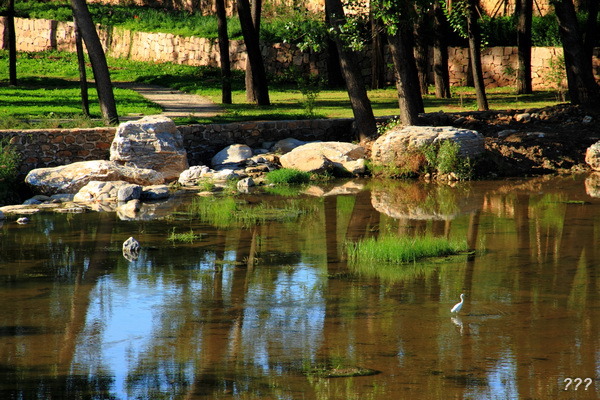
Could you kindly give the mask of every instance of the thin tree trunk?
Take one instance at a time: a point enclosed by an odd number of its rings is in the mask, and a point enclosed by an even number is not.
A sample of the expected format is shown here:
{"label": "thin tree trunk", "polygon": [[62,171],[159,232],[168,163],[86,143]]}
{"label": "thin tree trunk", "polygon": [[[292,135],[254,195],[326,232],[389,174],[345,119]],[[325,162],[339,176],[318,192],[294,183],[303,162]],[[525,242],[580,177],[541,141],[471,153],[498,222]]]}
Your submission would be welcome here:
{"label": "thin tree trunk", "polygon": [[258,105],[270,105],[267,81],[262,55],[260,50],[259,37],[252,20],[251,8],[248,0],[237,0],[238,15],[247,51],[248,60],[251,65],[252,87],[246,87],[247,99],[249,95],[248,93],[250,90]]}
{"label": "thin tree trunk", "polygon": [[[372,59],[371,78],[371,89],[379,89],[384,87],[385,83],[385,64],[383,47],[381,30],[382,30],[380,21],[373,16],[373,10],[371,10],[369,15],[370,19],[372,41],[371,42]],[[373,7],[373,2],[371,2],[369,7]]]}
{"label": "thin tree trunk", "polygon": [[518,94],[532,94],[531,55],[532,37],[531,39],[532,26],[533,0],[516,0],[515,11],[517,19],[517,36],[518,54],[517,77],[516,81]]}
{"label": "thin tree trunk", "polygon": [[434,4],[434,44],[433,53],[435,92],[436,98],[451,98],[448,61],[448,48],[446,39],[448,30],[447,27],[447,22],[439,0],[436,0]]}
{"label": "thin tree trunk", "polygon": [[429,56],[427,34],[427,24],[429,15],[421,10],[420,10],[416,21],[414,24],[414,50],[415,64],[418,72],[418,76],[421,94],[426,95],[428,94],[429,86],[428,67],[429,69]]}
{"label": "thin tree trunk", "polygon": [[75,43],[77,55],[78,63],[79,77],[80,85],[81,99],[82,111],[85,116],[89,117],[89,100],[87,78],[83,45],[81,35],[76,20],[74,20],[74,25]]}
{"label": "thin tree trunk", "polygon": [[477,4],[477,0],[469,0],[467,15],[469,49],[471,65],[472,66],[474,85],[476,94],[478,110],[488,110],[489,108],[485,91],[485,87],[483,77],[483,72],[481,60],[481,43],[479,30],[479,26],[477,22],[477,13],[476,8]]}
{"label": "thin tree trunk", "polygon": [[403,124],[408,125],[416,125],[418,122],[418,114],[424,112],[424,109],[416,65],[414,58],[412,42],[413,42],[412,33],[405,25],[399,25],[395,35],[388,35],[388,41],[391,55],[394,65],[396,73],[396,83],[398,92],[399,110],[400,118]]}
{"label": "thin tree trunk", "polygon": [[[370,101],[365,87],[359,65],[353,52],[345,47],[338,35],[335,35],[335,41],[339,57],[341,70],[345,80],[355,120],[354,126],[361,141],[372,138],[376,132],[376,124]],[[326,8],[331,26],[338,32],[345,19],[343,8],[340,0],[326,0]]]}
{"label": "thin tree trunk", "polygon": [[572,0],[556,0],[554,3],[555,11],[559,24],[559,31],[563,45],[565,62],[570,99],[573,104],[580,104],[588,106],[598,107],[598,101],[600,98],[600,88],[596,82],[593,73],[591,62],[587,59],[587,55],[583,43],[583,39],[580,32],[574,6]]}
{"label": "thin tree trunk", "polygon": [[7,10],[7,26],[8,40],[9,62],[9,85],[13,86],[17,86],[17,68],[16,70],[17,62],[16,39],[14,16],[15,18],[14,0],[9,0]]}
{"label": "thin tree trunk", "polygon": [[84,0],[71,0],[74,17],[80,30],[89,55],[93,70],[100,107],[104,122],[108,124],[118,124],[118,118],[112,85],[104,51],[99,38],[87,6]]}
{"label": "thin tree trunk", "polygon": [[216,0],[216,4],[218,23],[218,32],[219,48],[221,68],[222,90],[222,104],[232,104],[231,70],[230,56],[229,51],[229,39],[227,29],[227,20],[224,0]]}
{"label": "thin tree trunk", "polygon": [[598,13],[600,12],[599,8],[600,6],[598,0],[588,0],[586,4],[586,10],[588,14],[584,36],[584,49],[591,64],[592,61],[593,51],[599,37],[598,26]]}

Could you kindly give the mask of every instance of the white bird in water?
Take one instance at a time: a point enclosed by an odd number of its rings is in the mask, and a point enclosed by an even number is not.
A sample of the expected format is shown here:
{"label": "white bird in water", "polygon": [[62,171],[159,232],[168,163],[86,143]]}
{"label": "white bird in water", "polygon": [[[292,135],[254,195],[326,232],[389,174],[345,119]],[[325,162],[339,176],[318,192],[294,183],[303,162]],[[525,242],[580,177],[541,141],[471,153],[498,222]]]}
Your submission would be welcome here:
{"label": "white bird in water", "polygon": [[464,299],[464,294],[462,293],[461,292],[460,297],[461,301],[452,307],[451,312],[456,313],[458,313],[461,309],[463,305]]}

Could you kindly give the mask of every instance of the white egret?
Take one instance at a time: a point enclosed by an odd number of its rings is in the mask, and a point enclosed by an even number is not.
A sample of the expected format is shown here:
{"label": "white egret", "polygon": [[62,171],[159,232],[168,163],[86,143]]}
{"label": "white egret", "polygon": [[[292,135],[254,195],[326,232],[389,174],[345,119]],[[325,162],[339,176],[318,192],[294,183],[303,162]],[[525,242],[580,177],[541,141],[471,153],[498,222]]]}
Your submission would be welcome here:
{"label": "white egret", "polygon": [[464,300],[464,294],[462,293],[461,292],[460,297],[461,301],[452,307],[451,312],[457,313],[461,310]]}

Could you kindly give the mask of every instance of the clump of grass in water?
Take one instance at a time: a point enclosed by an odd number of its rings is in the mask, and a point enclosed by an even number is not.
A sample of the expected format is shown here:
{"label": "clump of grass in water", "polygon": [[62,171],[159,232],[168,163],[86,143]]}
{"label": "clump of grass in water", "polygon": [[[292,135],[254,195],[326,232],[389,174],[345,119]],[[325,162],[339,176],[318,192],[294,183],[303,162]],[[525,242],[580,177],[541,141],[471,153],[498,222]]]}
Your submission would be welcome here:
{"label": "clump of grass in water", "polygon": [[192,243],[197,240],[202,236],[195,234],[191,228],[189,232],[179,233],[175,233],[175,229],[174,227],[168,238],[168,240],[172,241],[173,242],[177,241],[182,242]]}
{"label": "clump of grass in water", "polygon": [[269,183],[281,185],[303,184],[309,182],[312,176],[308,173],[294,169],[283,168],[277,170],[271,171],[267,174],[265,178]]}
{"label": "clump of grass in water", "polygon": [[466,241],[461,242],[449,240],[445,238],[438,238],[430,236],[416,237],[405,237],[384,236],[377,238],[370,238],[354,243],[348,243],[347,248],[348,258],[350,263],[392,263],[399,264],[411,262],[424,258],[431,257],[437,257],[457,254],[467,250],[467,245]]}

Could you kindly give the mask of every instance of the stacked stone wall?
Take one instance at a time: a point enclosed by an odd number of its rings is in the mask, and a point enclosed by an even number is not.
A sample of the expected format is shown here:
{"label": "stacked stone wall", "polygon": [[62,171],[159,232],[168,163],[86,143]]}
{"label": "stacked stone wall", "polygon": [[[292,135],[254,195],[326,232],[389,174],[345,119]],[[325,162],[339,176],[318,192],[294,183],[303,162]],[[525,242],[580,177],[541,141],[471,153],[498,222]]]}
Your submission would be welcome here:
{"label": "stacked stone wall", "polygon": [[[340,141],[352,138],[352,119],[337,119],[333,120],[321,119],[323,120],[267,121],[222,124],[188,125],[178,127],[183,136],[190,165],[207,165],[214,154],[231,144],[244,144],[254,147],[261,147],[267,142],[273,142],[290,137],[302,140]],[[0,139],[7,139],[22,156],[20,171],[23,175],[33,169],[69,164],[74,162],[94,160],[108,160],[110,147],[116,131],[113,126],[103,128],[75,129],[21,130],[0,130]]]}

